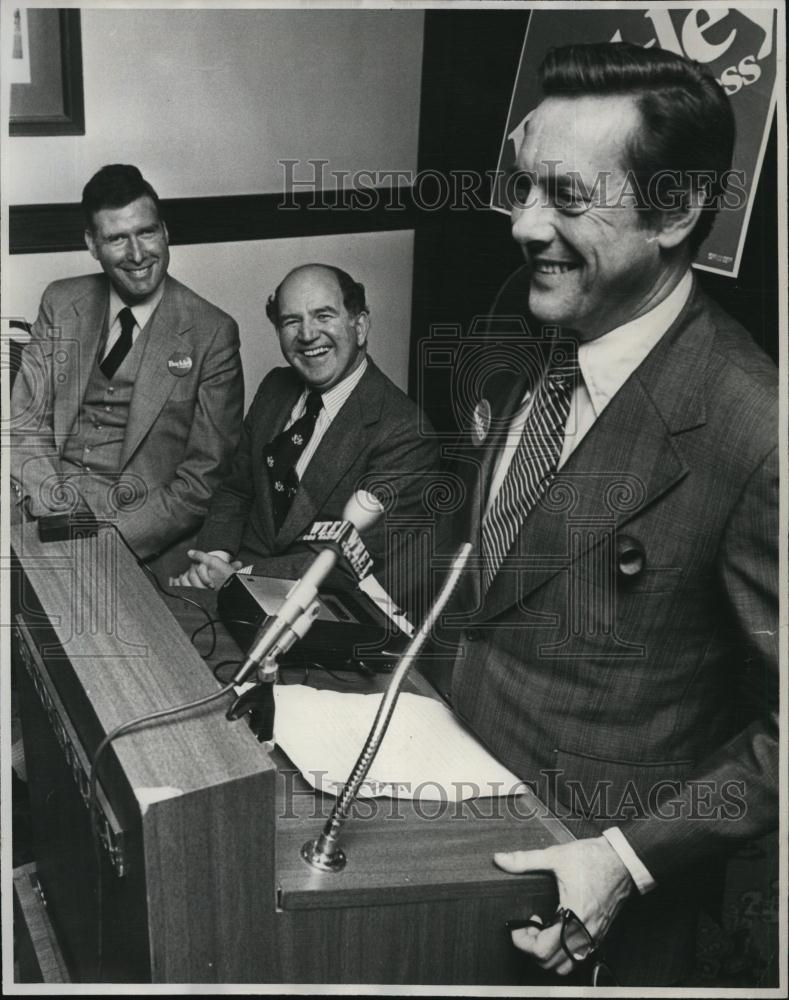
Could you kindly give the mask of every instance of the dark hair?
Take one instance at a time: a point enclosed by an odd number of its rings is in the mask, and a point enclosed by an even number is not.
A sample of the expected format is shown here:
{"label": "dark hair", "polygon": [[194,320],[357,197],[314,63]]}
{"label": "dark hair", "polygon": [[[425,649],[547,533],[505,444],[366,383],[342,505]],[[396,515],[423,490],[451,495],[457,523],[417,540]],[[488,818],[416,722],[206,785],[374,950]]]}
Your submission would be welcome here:
{"label": "dark hair", "polygon": [[[695,62],[660,48],[646,48],[623,42],[570,45],[551,49],[538,70],[543,96],[628,95],[634,97],[644,126],[630,137],[624,167],[632,171],[643,206],[654,216],[657,205],[664,204],[669,187],[689,193],[694,175],[703,177],[707,195],[704,209],[689,239],[690,250],[694,253],[710,232],[726,186],[726,176],[731,166],[735,134],[735,122],[730,103],[722,87]],[[666,175],[669,171],[679,175],[679,185]]]}
{"label": "dark hair", "polygon": [[338,282],[341,292],[344,306],[351,317],[354,318],[363,312],[369,312],[365,297],[365,289],[363,284],[354,280],[346,271],[332,265],[317,263],[300,266],[289,272],[269,297],[266,304],[266,315],[274,326],[278,328],[280,319],[279,304],[280,291],[284,283],[291,274],[309,267],[317,267],[326,269],[334,274]]}
{"label": "dark hair", "polygon": [[136,166],[124,164],[110,164],[104,166],[88,181],[83,190],[81,204],[87,228],[93,229],[95,214],[102,209],[111,208],[122,208],[141,197],[150,196],[159,213],[160,209],[159,198],[155,190],[143,177],[140,171]]}

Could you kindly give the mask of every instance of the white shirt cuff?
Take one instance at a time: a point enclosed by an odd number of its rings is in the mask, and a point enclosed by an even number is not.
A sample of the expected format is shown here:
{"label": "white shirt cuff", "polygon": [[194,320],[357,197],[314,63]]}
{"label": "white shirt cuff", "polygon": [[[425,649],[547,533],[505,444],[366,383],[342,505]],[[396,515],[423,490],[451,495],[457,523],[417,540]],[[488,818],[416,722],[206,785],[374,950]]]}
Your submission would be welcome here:
{"label": "white shirt cuff", "polygon": [[639,893],[643,895],[655,888],[656,882],[646,867],[638,857],[619,827],[612,827],[603,831],[602,835],[614,850],[628,871]]}
{"label": "white shirt cuff", "polygon": [[[229,564],[232,560],[232,557],[230,553],[224,550],[213,550],[206,554],[217,556]],[[242,574],[249,575],[252,573],[253,563],[238,570],[237,573]]]}

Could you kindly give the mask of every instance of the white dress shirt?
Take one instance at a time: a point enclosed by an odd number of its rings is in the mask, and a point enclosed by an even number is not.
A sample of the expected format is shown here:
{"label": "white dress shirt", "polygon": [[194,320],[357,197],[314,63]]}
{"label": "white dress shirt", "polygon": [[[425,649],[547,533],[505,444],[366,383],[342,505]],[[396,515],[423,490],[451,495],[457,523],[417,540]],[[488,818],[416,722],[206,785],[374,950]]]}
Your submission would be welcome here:
{"label": "white dress shirt", "polygon": [[[562,451],[558,465],[561,468],[611,400],[676,320],[689,298],[693,281],[692,274],[689,269],[669,296],[647,313],[593,340],[579,344],[578,359],[581,377],[571,400]],[[486,507],[486,514],[500,489],[519,442],[532,405],[533,392],[527,391],[518,410],[511,420],[506,440],[496,462]]]}
{"label": "white dress shirt", "polygon": [[[322,394],[322,407],[317,417],[314,430],[295,467],[295,471],[300,481],[321,441],[330,427],[332,422],[340,411],[363,376],[368,366],[366,355],[357,368],[333,387]],[[306,412],[306,402],[310,387],[306,386],[297,400],[283,429],[284,431]],[[229,563],[232,557],[230,553],[223,550],[214,550],[210,554],[219,556]],[[251,574],[252,564],[242,567],[238,572],[244,574]]]}
{"label": "white dress shirt", "polygon": [[[578,359],[581,376],[572,397],[558,469],[562,467],[605,408],[678,317],[690,297],[693,282],[692,273],[688,270],[678,284],[666,298],[647,313],[593,340],[579,344]],[[533,392],[527,391],[518,410],[511,420],[506,441],[497,459],[486,508],[487,513],[501,487],[519,442],[533,402]],[[604,836],[628,870],[639,892],[643,894],[655,887],[655,881],[617,826],[602,831]]]}
{"label": "white dress shirt", "polygon": [[[161,282],[157,289],[144,300],[129,307],[135,320],[135,325],[132,332],[132,345],[136,342],[137,337],[148,321],[161,300],[164,290],[164,282]],[[110,288],[109,313],[109,324],[105,348],[102,355],[102,361],[106,358],[120,336],[122,331],[119,314],[127,305],[120,297],[112,284]]]}
{"label": "white dress shirt", "polygon": [[[358,367],[333,387],[322,394],[322,407],[319,412],[313,432],[295,466],[295,471],[300,481],[319,445],[333,421],[366,371],[368,364],[366,355]],[[310,386],[306,386],[291,412],[290,417],[283,430],[288,428],[305,413],[307,396],[310,390]]]}

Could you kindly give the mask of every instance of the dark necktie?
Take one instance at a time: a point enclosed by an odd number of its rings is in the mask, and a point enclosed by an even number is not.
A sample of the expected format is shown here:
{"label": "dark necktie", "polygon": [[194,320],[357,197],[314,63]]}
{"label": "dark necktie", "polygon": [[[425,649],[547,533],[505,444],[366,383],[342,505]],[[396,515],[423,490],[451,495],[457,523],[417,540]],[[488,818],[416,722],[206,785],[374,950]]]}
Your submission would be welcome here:
{"label": "dark necktie", "polygon": [[121,325],[121,333],[114,345],[100,365],[101,370],[108,379],[112,378],[132,346],[133,340],[132,336],[135,323],[134,315],[129,307],[125,307],[117,314]]}
{"label": "dark necktie", "polygon": [[323,405],[322,398],[318,392],[312,390],[307,396],[305,413],[286,429],[276,436],[265,448],[263,454],[272,485],[273,505],[275,523],[278,532],[284,522],[298,488],[299,480],[295,467],[313,433],[318,415]]}
{"label": "dark necktie", "polygon": [[527,515],[543,495],[554,478],[562,450],[569,408],[578,373],[577,353],[574,347],[568,352],[563,347],[556,350],[550,366],[539,384],[514,455],[498,493],[482,524],[483,589],[487,590],[513,543]]}

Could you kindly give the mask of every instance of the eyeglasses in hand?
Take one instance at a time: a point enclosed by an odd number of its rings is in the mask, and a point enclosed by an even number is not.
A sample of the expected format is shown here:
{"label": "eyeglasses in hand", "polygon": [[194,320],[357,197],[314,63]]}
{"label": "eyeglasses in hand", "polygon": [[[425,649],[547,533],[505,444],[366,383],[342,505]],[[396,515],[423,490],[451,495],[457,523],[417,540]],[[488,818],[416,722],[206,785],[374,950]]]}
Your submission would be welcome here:
{"label": "eyeglasses in hand", "polygon": [[617,986],[618,984],[610,969],[600,956],[600,949],[582,920],[569,908],[559,907],[552,922],[547,925],[537,918],[506,921],[506,926],[508,931],[529,927],[544,930],[549,926],[560,923],[560,943],[563,950],[574,966],[587,962],[591,962],[591,986]]}

